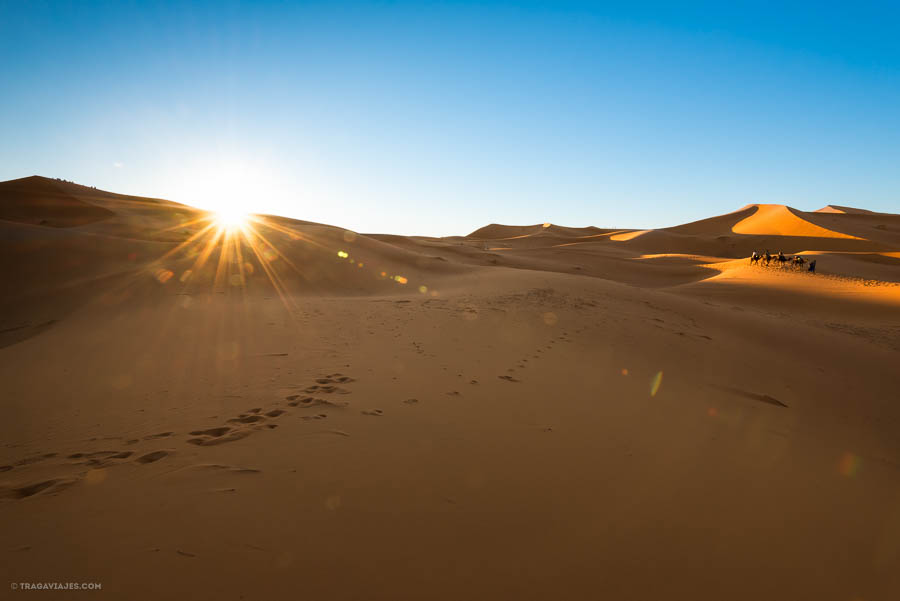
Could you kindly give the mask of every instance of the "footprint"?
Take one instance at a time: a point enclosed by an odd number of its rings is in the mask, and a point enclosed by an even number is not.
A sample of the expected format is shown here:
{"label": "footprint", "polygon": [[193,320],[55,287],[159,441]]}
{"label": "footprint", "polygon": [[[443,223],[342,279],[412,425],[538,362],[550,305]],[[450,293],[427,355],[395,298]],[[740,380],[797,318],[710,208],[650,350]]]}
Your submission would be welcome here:
{"label": "footprint", "polygon": [[316,392],[328,394],[334,394],[332,393],[343,394],[349,394],[349,391],[333,385],[314,385],[304,389],[304,392],[311,393]]}
{"label": "footprint", "polygon": [[143,437],[144,440],[150,440],[164,438],[168,437],[173,435],[175,433],[170,431],[171,432],[164,432]]}
{"label": "footprint", "polygon": [[301,398],[302,395],[297,395],[293,395],[286,397],[289,406],[295,407],[301,404],[308,404],[315,400],[310,396],[306,396]]}
{"label": "footprint", "polygon": [[24,486],[7,490],[3,496],[16,499],[22,499],[33,496],[44,491],[53,492],[57,492],[74,484],[77,480],[60,478],[47,480]]}
{"label": "footprint", "polygon": [[258,415],[245,415],[227,420],[228,423],[242,423],[247,424],[259,422],[265,420],[265,417]]}
{"label": "footprint", "polygon": [[95,451],[97,452],[83,453],[73,453],[66,458],[71,459],[88,459],[93,463],[98,463],[102,458],[111,459],[121,459],[130,457],[133,453],[133,451]]}
{"label": "footprint", "polygon": [[226,427],[218,427],[205,430],[199,430],[191,431],[189,434],[193,436],[207,436],[218,437],[230,431],[232,429],[230,427]]}
{"label": "footprint", "polygon": [[319,420],[327,418],[327,414],[316,414],[318,415],[307,416],[303,416],[302,419],[307,421],[312,420]]}
{"label": "footprint", "polygon": [[88,459],[87,464],[96,466],[99,465],[104,465],[113,459],[126,459],[133,455],[134,451],[100,451],[86,454],[82,453],[76,453],[68,457],[75,459],[80,458]]}
{"label": "footprint", "polygon": [[190,467],[190,469],[210,471],[218,471],[222,472],[246,474],[260,473],[262,470],[251,468],[242,468],[234,466],[221,464],[197,464]]}
{"label": "footprint", "polygon": [[30,457],[21,460],[15,463],[16,466],[21,466],[30,465],[47,459],[52,458],[58,455],[57,453],[48,453],[42,455]]}
{"label": "footprint", "polygon": [[349,403],[333,401],[311,397],[307,397],[301,400],[301,407],[306,408],[323,405],[339,408],[346,407]]}
{"label": "footprint", "polygon": [[285,411],[280,409],[275,409],[270,411],[265,414],[266,416],[274,418],[279,416],[285,413]]}
{"label": "footprint", "polygon": [[517,383],[521,381],[508,375],[504,375],[502,376],[498,376],[498,378],[504,380]]}
{"label": "footprint", "polygon": [[383,416],[383,411],[379,409],[372,409],[374,410],[366,411],[364,411],[360,412],[364,415],[375,416]]}
{"label": "footprint", "polygon": [[416,404],[420,401],[419,400],[415,398],[411,398],[404,401],[402,401],[406,404]]}
{"label": "footprint", "polygon": [[226,435],[215,437],[201,437],[189,439],[187,441],[188,443],[200,446],[211,446],[231,442],[245,438],[252,433],[248,430],[235,430]]}
{"label": "footprint", "polygon": [[75,455],[78,455],[90,458],[109,456],[118,453],[118,451],[96,451],[98,452],[93,452],[85,454],[76,453]]}
{"label": "footprint", "polygon": [[155,462],[168,456],[170,452],[163,450],[157,450],[138,457],[135,461],[142,464],[146,464]]}

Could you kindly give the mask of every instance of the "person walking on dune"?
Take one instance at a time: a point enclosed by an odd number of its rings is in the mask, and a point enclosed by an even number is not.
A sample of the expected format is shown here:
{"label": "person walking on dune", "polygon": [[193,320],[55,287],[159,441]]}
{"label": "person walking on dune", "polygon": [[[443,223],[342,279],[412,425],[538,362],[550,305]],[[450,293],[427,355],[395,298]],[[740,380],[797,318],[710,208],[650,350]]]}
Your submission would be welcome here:
{"label": "person walking on dune", "polygon": [[815,273],[816,264],[816,260],[812,260],[809,264],[808,271],[812,273]]}

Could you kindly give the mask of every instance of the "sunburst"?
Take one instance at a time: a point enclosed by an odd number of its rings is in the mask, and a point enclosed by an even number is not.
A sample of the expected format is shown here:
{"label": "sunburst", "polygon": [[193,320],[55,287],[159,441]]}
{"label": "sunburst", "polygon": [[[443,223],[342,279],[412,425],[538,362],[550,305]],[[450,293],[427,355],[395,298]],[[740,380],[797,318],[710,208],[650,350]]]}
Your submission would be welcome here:
{"label": "sunburst", "polygon": [[[276,218],[247,213],[231,207],[223,207],[213,211],[199,211],[178,225],[161,230],[186,234],[186,238],[148,265],[151,275],[161,284],[180,286],[184,295],[203,281],[209,282],[214,290],[221,293],[228,289],[245,291],[256,276],[261,275],[268,281],[283,304],[290,309],[297,308],[284,278],[288,270],[304,278],[303,267],[294,261],[285,245],[298,244],[313,247],[322,252],[322,258],[331,256],[336,264],[349,263],[358,269],[370,271],[374,279],[391,281],[404,287],[410,282],[406,276],[389,272],[353,256],[349,246],[331,246],[328,241],[319,239]],[[357,237],[351,232],[345,232],[341,239],[344,244],[351,244]],[[436,297],[438,293],[421,284],[417,289],[421,293]]]}

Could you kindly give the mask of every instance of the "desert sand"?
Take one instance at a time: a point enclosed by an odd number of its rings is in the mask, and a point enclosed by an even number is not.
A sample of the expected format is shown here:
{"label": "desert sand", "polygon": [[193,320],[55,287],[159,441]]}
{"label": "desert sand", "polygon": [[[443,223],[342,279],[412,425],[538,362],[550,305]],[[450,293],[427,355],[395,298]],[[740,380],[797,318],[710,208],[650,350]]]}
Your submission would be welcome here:
{"label": "desert sand", "polygon": [[[0,571],[4,582],[101,582],[103,591],[33,593],[45,599],[616,599],[621,600],[900,599],[900,216],[832,205],[808,213],[780,205],[754,205],[701,221],[658,230],[489,225],[465,236],[438,238],[368,234],[278,217],[256,216],[245,228],[221,229],[205,212],[169,201],[123,196],[41,177],[0,183],[0,441]],[[748,264],[753,249],[816,258],[818,272]]]}

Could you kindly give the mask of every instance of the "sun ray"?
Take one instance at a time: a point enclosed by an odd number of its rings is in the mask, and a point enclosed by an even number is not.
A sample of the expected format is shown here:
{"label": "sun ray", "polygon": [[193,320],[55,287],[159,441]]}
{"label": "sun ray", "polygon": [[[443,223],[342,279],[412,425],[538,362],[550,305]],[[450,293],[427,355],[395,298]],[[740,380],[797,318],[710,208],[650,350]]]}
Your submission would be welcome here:
{"label": "sun ray", "polygon": [[174,226],[157,230],[157,233],[164,233],[177,230],[178,229],[186,228],[200,223],[213,221],[213,217],[209,215],[204,215],[199,217],[186,221]]}
{"label": "sun ray", "polygon": [[242,292],[246,291],[247,281],[246,283],[245,268],[242,250],[242,242],[246,240],[246,233],[243,227],[240,231],[241,235],[240,237],[235,237],[235,256],[238,268],[239,280]]}
{"label": "sun ray", "polygon": [[194,241],[197,240],[215,226],[211,223],[179,244],[175,247],[161,256],[158,260],[164,260],[170,257]]}
{"label": "sun ray", "polygon": [[229,264],[231,242],[233,237],[233,230],[222,230],[222,234],[223,238],[222,242],[219,246],[219,258],[216,269],[213,286],[214,289],[221,289]]}
{"label": "sun ray", "polygon": [[196,271],[203,267],[211,254],[214,250],[220,237],[222,237],[222,231],[215,231],[207,243],[205,248],[201,251],[196,260],[192,269]]}
{"label": "sun ray", "polygon": [[263,270],[268,277],[280,299],[292,316],[292,310],[297,307],[287,295],[284,285],[280,277],[268,263],[259,250],[253,240],[248,240],[248,245],[256,256]]}
{"label": "sun ray", "polygon": [[296,272],[300,275],[302,275],[301,270],[289,259],[272,243],[261,233],[254,229],[253,231],[256,237],[260,239],[275,255],[283,260]]}
{"label": "sun ray", "polygon": [[254,221],[269,228],[292,237],[304,242],[312,245],[329,252],[333,250],[295,230],[270,221],[260,218]]}

